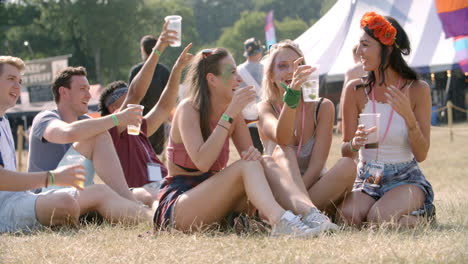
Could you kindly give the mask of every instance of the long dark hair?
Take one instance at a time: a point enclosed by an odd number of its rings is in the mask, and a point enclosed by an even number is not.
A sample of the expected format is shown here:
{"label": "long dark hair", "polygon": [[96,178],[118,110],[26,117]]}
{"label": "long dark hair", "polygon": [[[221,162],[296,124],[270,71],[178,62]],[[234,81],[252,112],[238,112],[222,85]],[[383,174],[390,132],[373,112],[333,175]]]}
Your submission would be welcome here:
{"label": "long dark hair", "polygon": [[212,109],[212,103],[210,100],[210,92],[206,76],[209,72],[217,76],[221,75],[220,66],[220,61],[229,55],[229,52],[223,48],[216,48],[214,49],[204,50],[198,53],[192,61],[187,73],[185,80],[185,84],[188,89],[188,97],[191,98],[194,105],[199,111],[200,121],[200,126],[203,138],[206,141],[211,133],[211,130],[209,120],[209,113]]}
{"label": "long dark hair", "polygon": [[[405,79],[413,80],[417,80],[419,78],[417,73],[412,69],[411,69],[403,58],[403,55],[409,55],[411,51],[410,42],[408,37],[406,33],[399,23],[393,18],[388,16],[387,16],[383,17],[389,22],[390,22],[397,32],[395,42],[392,47],[393,47],[389,57],[388,55],[391,46],[387,46],[383,44],[374,36],[374,32],[366,26],[363,29],[367,34],[373,38],[378,41],[381,47],[381,62],[379,66],[379,71],[381,79],[380,85],[385,84],[385,78],[384,71],[389,67],[396,71],[399,75]],[[369,86],[372,90],[372,85],[374,84],[376,79],[375,72],[371,70],[367,75],[364,86]]]}

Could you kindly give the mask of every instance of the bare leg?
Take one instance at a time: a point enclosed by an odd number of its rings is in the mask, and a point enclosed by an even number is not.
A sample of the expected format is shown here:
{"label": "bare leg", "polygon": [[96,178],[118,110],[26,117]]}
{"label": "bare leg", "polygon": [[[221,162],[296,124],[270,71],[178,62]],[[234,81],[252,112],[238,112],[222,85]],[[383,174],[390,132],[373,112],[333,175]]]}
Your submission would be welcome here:
{"label": "bare leg", "polygon": [[107,186],[99,184],[95,184],[85,188],[84,190],[79,192],[76,198],[80,208],[80,215],[81,215],[90,211],[96,211],[102,215],[106,220],[112,223],[135,224],[141,222],[152,222],[152,217],[153,215],[150,209],[145,208],[136,203],[126,199],[120,196]]}
{"label": "bare leg", "polygon": [[401,185],[392,189],[384,194],[370,209],[367,215],[367,221],[374,223],[381,224],[385,222],[391,223],[395,225],[404,225],[413,226],[415,223],[414,219],[408,216],[402,219],[401,217],[409,214],[409,213],[422,207],[425,199],[425,194],[420,188],[414,185],[407,184],[405,185]]}
{"label": "bare leg", "polygon": [[339,219],[346,224],[358,227],[364,222],[369,211],[373,204],[376,202],[374,198],[364,193],[359,191],[348,193],[348,194],[338,210],[339,215]]}
{"label": "bare leg", "polygon": [[125,179],[123,170],[121,166],[120,161],[116,152],[111,138],[107,131],[93,138],[83,141],[74,144],[74,148],[83,155],[92,161],[96,172],[102,180],[121,196],[130,200],[136,201],[129,189]]}
{"label": "bare leg", "polygon": [[272,224],[277,223],[284,212],[280,205],[276,202],[265,178],[261,164],[258,162],[240,160],[234,163],[189,191],[181,195],[178,200],[174,210],[175,228],[186,231],[205,225],[213,223],[220,220],[231,211],[239,207],[239,203],[245,202],[245,196],[247,196],[254,206],[260,210]]}
{"label": "bare leg", "polygon": [[[270,187],[276,199],[281,206],[292,211],[296,214],[305,215],[310,212],[311,208],[315,207],[310,199],[300,175],[294,175],[288,170],[281,169],[272,157],[264,156],[262,163]],[[284,156],[282,150],[279,151],[275,151],[275,157],[279,158],[280,161],[287,162],[287,160],[280,157]]]}
{"label": "bare leg", "polygon": [[151,208],[155,211],[159,203],[157,197],[158,199],[159,190],[153,188],[147,187],[142,187],[138,188],[134,188],[132,191],[133,195],[137,201],[139,201]]}
{"label": "bare leg", "polygon": [[308,192],[303,181],[302,177],[296,157],[296,155],[293,149],[289,147],[281,146],[277,145],[272,156],[275,161],[278,165],[284,171],[288,171],[288,175],[291,177],[295,184],[299,189],[301,193],[308,195]]}
{"label": "bare leg", "polygon": [[74,198],[70,195],[66,193],[50,193],[48,194],[39,196],[36,201],[35,210],[36,208],[36,216],[38,220],[41,224],[45,226],[64,225],[73,225],[78,222],[78,218],[80,214],[80,209],[78,204]]}
{"label": "bare leg", "polygon": [[346,192],[350,192],[354,183],[356,174],[356,165],[351,158],[341,158],[338,162],[317,181],[308,191],[313,202],[320,210],[324,210],[342,198]]}

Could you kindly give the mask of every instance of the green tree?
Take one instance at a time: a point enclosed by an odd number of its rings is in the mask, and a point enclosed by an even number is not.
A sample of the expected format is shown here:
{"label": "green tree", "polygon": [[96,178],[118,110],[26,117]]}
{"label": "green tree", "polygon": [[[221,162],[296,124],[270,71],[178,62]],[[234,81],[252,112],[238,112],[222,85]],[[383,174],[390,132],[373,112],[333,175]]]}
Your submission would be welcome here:
{"label": "green tree", "polygon": [[223,33],[217,42],[217,46],[227,48],[233,55],[237,63],[241,63],[245,58],[242,56],[243,52],[243,42],[247,39],[253,37],[262,40],[263,43],[265,38],[264,28],[264,24],[265,12],[243,12],[240,19],[234,23],[233,27],[224,28]]}
{"label": "green tree", "polygon": [[231,26],[240,18],[242,11],[252,10],[254,6],[252,0],[234,0],[236,1],[228,0],[186,0],[184,1],[179,1],[186,4],[190,4],[193,8],[196,29],[199,33],[203,43],[212,43],[216,41],[221,34],[223,28]]}
{"label": "green tree", "polygon": [[281,0],[254,0],[255,4],[255,9],[259,11],[267,12],[271,10],[274,10],[275,19],[279,20],[283,20],[287,17],[295,18],[299,18],[305,21],[309,21],[313,18],[317,18],[321,15],[319,14],[322,3],[322,0],[287,0],[289,1]]}
{"label": "green tree", "polygon": [[309,27],[306,22],[300,19],[293,19],[289,17],[287,17],[282,21],[275,21],[275,26],[277,39],[278,41],[286,39],[291,39],[293,40],[298,37],[308,29]]}

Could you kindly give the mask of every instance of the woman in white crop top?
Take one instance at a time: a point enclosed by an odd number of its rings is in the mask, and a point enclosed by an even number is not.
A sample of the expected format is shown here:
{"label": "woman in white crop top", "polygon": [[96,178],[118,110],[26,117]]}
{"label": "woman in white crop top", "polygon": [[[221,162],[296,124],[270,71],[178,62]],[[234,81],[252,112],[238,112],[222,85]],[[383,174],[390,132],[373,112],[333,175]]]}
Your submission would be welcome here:
{"label": "woman in white crop top", "polygon": [[[418,80],[417,74],[407,64],[402,56],[410,54],[410,45],[408,37],[405,32],[395,19],[381,16],[373,12],[367,12],[361,19],[361,33],[359,46],[357,52],[368,76],[350,81],[345,88],[342,105],[343,133],[342,156],[355,158],[359,150],[359,160],[357,176],[352,193],[347,196],[341,207],[342,220],[348,224],[358,226],[366,222],[376,224],[386,222],[398,226],[413,226],[425,220],[421,215],[433,220],[435,215],[435,208],[432,203],[434,195],[431,185],[425,178],[418,166],[418,162],[424,161],[428,153],[430,142],[430,126],[431,104],[430,89],[424,81]],[[375,127],[367,127],[359,124],[359,115],[364,113],[380,113],[378,144],[367,144],[368,136],[375,131]]]}
{"label": "woman in white crop top", "polygon": [[[290,173],[283,177],[292,177],[301,190],[309,196],[314,204],[320,209],[332,214],[336,211],[335,205],[342,201],[345,193],[351,191],[355,176],[356,165],[351,158],[341,158],[328,172],[325,167],[332,141],[332,132],[335,112],[333,103],[327,99],[321,98],[311,102],[304,102],[300,94],[301,86],[314,69],[310,66],[304,65],[303,54],[297,45],[288,39],[277,44],[270,49],[266,64],[263,85],[263,100],[259,105],[259,129],[266,154],[271,155],[284,170]],[[296,91],[298,101],[296,106],[288,104],[287,99],[283,99],[284,95],[291,91],[285,92],[285,84],[291,90]]]}

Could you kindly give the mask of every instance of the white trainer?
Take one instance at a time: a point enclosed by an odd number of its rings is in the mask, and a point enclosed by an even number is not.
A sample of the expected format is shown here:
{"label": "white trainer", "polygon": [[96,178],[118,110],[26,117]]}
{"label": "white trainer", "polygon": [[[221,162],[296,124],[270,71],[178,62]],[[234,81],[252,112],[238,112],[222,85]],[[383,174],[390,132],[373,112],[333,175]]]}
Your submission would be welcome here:
{"label": "white trainer", "polygon": [[312,208],[310,212],[304,217],[303,218],[303,222],[309,227],[320,232],[333,232],[338,230],[339,229],[337,225],[331,222],[329,218],[318,210],[317,208]]}
{"label": "white trainer", "polygon": [[271,232],[271,236],[276,237],[287,236],[292,237],[303,238],[316,237],[320,234],[320,230],[318,229],[315,230],[309,227],[301,221],[300,217],[294,214],[290,211],[286,211],[281,218],[278,224],[274,225]]}

